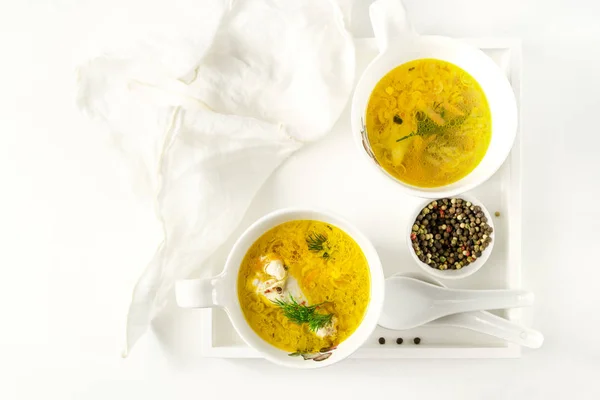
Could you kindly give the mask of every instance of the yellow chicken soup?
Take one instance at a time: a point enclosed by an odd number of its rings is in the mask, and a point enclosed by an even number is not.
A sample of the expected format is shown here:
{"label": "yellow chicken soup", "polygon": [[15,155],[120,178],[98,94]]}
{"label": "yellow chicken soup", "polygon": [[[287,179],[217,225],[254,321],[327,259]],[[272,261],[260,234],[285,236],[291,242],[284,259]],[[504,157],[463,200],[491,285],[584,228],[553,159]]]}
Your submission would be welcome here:
{"label": "yellow chicken soup", "polygon": [[238,278],[238,293],[240,304],[246,319],[254,331],[267,342],[285,351],[308,354],[328,351],[349,337],[361,323],[369,303],[370,287],[370,273],[366,258],[357,243],[341,229],[324,222],[308,220],[297,220],[281,224],[262,235],[247,251],[240,268]]}
{"label": "yellow chicken soup", "polygon": [[377,161],[388,173],[405,183],[420,187],[437,187],[454,183],[469,174],[482,161],[491,140],[491,113],[483,90],[474,78],[456,65],[436,59],[420,59],[402,65],[387,73],[376,85],[369,99],[366,115],[366,130],[370,146]]}

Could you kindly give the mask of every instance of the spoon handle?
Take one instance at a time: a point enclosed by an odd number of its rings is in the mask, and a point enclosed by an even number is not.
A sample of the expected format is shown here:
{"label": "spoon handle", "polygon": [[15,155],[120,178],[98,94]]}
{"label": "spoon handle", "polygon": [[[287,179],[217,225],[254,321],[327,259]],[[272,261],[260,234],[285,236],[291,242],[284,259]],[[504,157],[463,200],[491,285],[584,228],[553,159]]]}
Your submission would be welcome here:
{"label": "spoon handle", "polygon": [[529,306],[533,305],[534,296],[532,292],[520,290],[456,290],[449,296],[445,296],[435,301],[436,305],[446,309],[445,315],[461,312],[499,309]]}
{"label": "spoon handle", "polygon": [[450,325],[464,328],[494,336],[519,345],[531,348],[538,348],[542,345],[544,338],[541,332],[528,328],[516,323],[486,312],[470,312],[456,314],[441,318],[432,322],[434,325]]}

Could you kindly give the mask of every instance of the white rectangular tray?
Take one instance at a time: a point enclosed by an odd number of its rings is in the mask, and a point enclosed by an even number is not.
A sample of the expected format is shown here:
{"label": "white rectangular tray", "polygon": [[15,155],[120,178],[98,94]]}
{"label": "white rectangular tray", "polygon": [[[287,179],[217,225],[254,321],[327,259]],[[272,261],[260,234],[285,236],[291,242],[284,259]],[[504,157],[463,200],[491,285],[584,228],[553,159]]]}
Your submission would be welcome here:
{"label": "white rectangular tray", "polygon": [[[381,258],[386,276],[401,272],[420,272],[408,252],[405,235],[408,215],[415,209],[418,201],[395,190],[393,182],[366,165],[358,153],[350,131],[348,106],[329,135],[321,141],[306,146],[293,156],[270,178],[254,200],[240,228],[241,231],[262,215],[278,208],[298,206],[330,209],[347,218],[361,229],[371,238]],[[516,288],[520,286],[521,272],[521,192],[520,169],[520,131],[511,153],[501,169],[488,181],[472,192],[491,212],[500,211],[501,215],[495,219],[495,246],[491,256],[484,267],[472,276],[456,282],[447,282],[450,287],[481,289]],[[377,327],[370,340],[351,357],[357,358],[508,358],[521,356],[520,346],[464,329],[423,326],[419,328],[406,331],[393,331]],[[224,311],[219,309],[201,310],[201,349],[204,356],[226,358],[254,358],[260,355],[247,346],[236,333]],[[520,104],[521,44],[517,39],[462,39],[480,48],[494,60],[508,76]],[[356,39],[357,79],[367,65],[378,53],[373,39]],[[521,321],[520,310],[510,310],[500,314],[512,321]],[[422,338],[419,346],[412,343],[415,337]],[[386,338],[385,346],[378,343],[378,337]],[[405,339],[402,345],[395,344],[398,337]]]}

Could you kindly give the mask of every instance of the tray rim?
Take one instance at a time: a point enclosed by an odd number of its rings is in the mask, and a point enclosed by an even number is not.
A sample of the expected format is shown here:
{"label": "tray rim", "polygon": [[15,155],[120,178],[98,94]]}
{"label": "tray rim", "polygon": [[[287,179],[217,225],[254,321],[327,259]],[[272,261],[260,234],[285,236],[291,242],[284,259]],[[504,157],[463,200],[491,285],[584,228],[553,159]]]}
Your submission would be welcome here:
{"label": "tray rim", "polygon": [[[484,50],[501,49],[509,50],[509,79],[516,97],[518,112],[518,125],[516,138],[509,157],[510,163],[510,193],[518,193],[518,196],[510,196],[507,206],[511,221],[507,263],[512,266],[507,271],[507,280],[511,288],[517,288],[521,286],[521,238],[522,234],[521,201],[521,176],[520,172],[521,160],[521,86],[522,64],[522,42],[520,38],[514,37],[490,37],[470,38],[455,38]],[[362,359],[392,359],[415,358],[427,359],[460,358],[482,359],[507,358],[519,358],[521,354],[521,346],[509,342],[502,346],[451,346],[405,347],[389,349],[382,351],[375,347],[361,347],[349,358]],[[214,325],[213,320],[213,310],[209,308],[200,310],[201,333],[200,338],[200,349],[203,357],[216,358],[237,358],[241,359],[256,358],[262,358],[257,351],[245,345],[227,346],[213,346]],[[512,309],[507,311],[507,318],[512,321],[521,321],[522,312],[518,309]],[[355,44],[374,42],[374,37],[354,38]]]}

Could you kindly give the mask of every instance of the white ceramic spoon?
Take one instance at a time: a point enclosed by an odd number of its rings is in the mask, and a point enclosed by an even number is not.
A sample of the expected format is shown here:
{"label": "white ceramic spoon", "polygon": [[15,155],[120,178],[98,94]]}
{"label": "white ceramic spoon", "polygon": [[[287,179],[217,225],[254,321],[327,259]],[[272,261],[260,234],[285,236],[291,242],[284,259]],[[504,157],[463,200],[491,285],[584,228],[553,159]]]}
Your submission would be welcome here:
{"label": "white ceramic spoon", "polygon": [[379,321],[380,325],[388,329],[401,330],[410,329],[449,315],[473,311],[531,306],[534,299],[533,293],[520,290],[456,290],[439,286],[406,276],[394,276],[386,279],[385,298],[383,311]]}
{"label": "white ceramic spoon", "polygon": [[543,344],[544,338],[541,332],[528,328],[487,312],[477,311],[456,314],[440,318],[429,323],[428,325],[437,326],[452,326],[459,327],[483,333],[514,343],[530,348],[539,348]]}
{"label": "white ceramic spoon", "polygon": [[[514,322],[492,314],[486,311],[475,311],[446,316],[430,322],[426,325],[433,326],[452,326],[459,327],[486,334],[514,343],[531,348],[539,348],[543,344],[544,338],[541,332],[528,328]],[[418,273],[406,273],[394,276],[404,276],[422,280],[438,286],[444,285],[430,276]],[[384,306],[383,313],[387,312]],[[387,279],[393,279],[393,277]]]}

